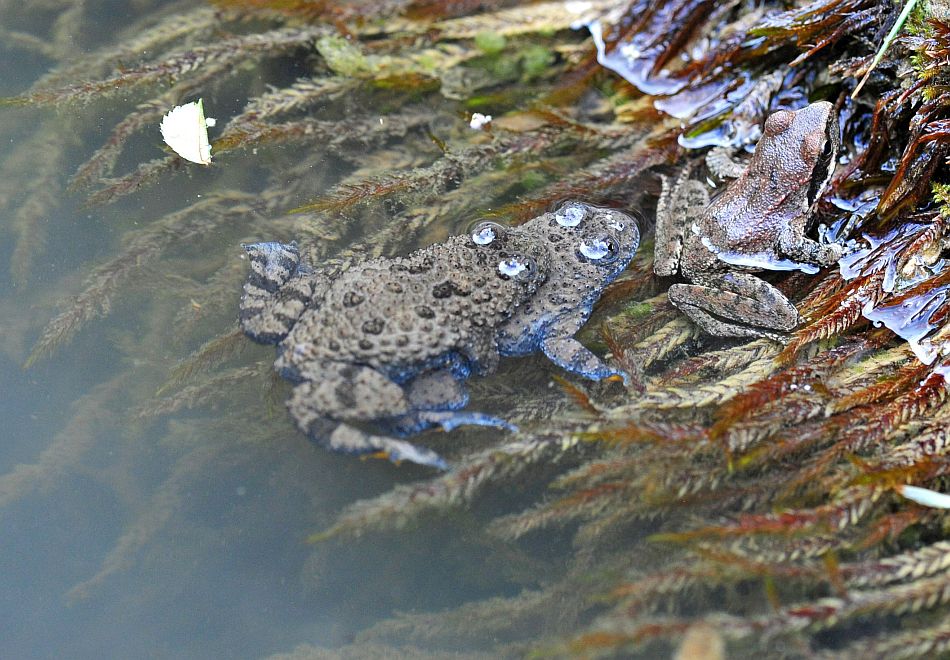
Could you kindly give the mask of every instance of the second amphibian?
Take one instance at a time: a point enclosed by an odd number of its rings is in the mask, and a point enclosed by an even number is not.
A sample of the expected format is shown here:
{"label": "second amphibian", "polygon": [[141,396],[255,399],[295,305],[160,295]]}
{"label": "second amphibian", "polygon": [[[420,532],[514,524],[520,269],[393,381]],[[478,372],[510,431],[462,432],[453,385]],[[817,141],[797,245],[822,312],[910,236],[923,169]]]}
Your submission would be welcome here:
{"label": "second amphibian", "polygon": [[838,146],[838,127],[832,104],[820,101],[796,111],[780,110],[766,120],[762,135],[746,169],[710,204],[706,185],[685,175],[673,186],[666,186],[658,204],[654,271],[663,277],[679,273],[691,283],[671,285],[669,292],[670,301],[709,333],[722,336],[766,336],[781,340],[800,323],[797,309],[778,289],[753,274],[765,270],[802,270],[813,274],[821,266],[833,265],[842,255],[843,247],[836,244],[821,244],[806,237],[816,203],[833,173]]}

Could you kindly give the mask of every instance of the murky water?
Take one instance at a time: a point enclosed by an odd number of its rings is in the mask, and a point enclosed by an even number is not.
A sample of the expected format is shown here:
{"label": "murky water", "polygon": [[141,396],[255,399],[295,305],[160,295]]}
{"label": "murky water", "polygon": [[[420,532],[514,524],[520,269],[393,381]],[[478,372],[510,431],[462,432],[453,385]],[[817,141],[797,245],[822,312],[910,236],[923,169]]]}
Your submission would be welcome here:
{"label": "murky water", "polygon": [[[165,239],[146,232],[170,213],[226,191],[250,208],[261,190],[289,181],[285,210],[310,201],[352,167],[333,153],[300,158],[300,146],[264,150],[206,169],[179,165],[146,190],[106,206],[85,207],[86,194],[66,192],[65,183],[141,97],[134,94],[84,108],[3,109],[0,113],[0,159],[8,168],[0,221],[5,238],[0,245],[0,416],[4,425],[0,447],[0,657],[195,657],[258,657],[304,645],[337,646],[396,611],[433,611],[485,596],[511,594],[537,581],[536,565],[503,543],[484,540],[470,513],[449,513],[397,534],[310,545],[307,536],[326,527],[346,504],[434,473],[422,469],[331,454],[311,444],[293,428],[281,403],[289,388],[269,374],[275,351],[238,339],[244,350],[219,370],[204,366],[181,382],[168,386],[170,370],[204,342],[232,331],[245,268],[241,240],[295,237],[286,224],[271,229],[269,211],[227,214],[230,202],[198,211],[195,227],[174,226],[159,255],[147,250]],[[0,41],[0,94],[22,93],[51,64],[48,58]],[[96,297],[81,328],[22,368],[48,321],[82,303],[91,286]],[[155,120],[131,137],[115,168],[120,173],[164,154]],[[136,21],[132,10],[97,7],[109,30],[83,38],[87,52]],[[297,75],[279,60],[234,82],[262,92],[264,82],[285,82]],[[232,115],[243,103],[227,85],[204,96],[209,114]],[[471,218],[456,214],[411,241],[423,244],[464,227]],[[461,431],[434,441],[451,450],[451,443],[484,442],[491,434]],[[339,244],[373,240],[372,225],[343,230]],[[545,373],[535,361],[520,361],[521,377],[544,387]],[[344,103],[316,112],[328,122],[346,119]],[[29,29],[27,17],[7,6],[12,28]],[[95,277],[120,272],[115,283],[96,290]],[[416,131],[412,148],[432,142]],[[511,384],[513,367],[498,377]],[[138,239],[146,249],[129,248]]]}

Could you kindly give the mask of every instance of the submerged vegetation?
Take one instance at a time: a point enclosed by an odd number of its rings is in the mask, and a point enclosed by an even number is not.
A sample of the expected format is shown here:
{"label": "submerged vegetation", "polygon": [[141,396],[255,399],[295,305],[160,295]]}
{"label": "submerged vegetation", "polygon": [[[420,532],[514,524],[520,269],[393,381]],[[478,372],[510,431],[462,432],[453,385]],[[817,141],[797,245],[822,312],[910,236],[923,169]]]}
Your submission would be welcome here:
{"label": "submerged vegetation", "polygon": [[[78,56],[69,35],[88,33],[108,8],[67,0],[42,4],[54,21],[44,33],[21,4],[0,0],[0,34],[7,50],[50,66],[27,90],[3,89],[0,136],[16,143],[0,160],[0,202],[11,296],[4,296],[4,354],[43,381],[107,355],[109,365],[31,458],[0,476],[0,518],[30,498],[56,499],[61,484],[81,474],[109,493],[126,526],[94,570],[63,595],[80,608],[129,571],[163,575],[208,561],[217,544],[282,543],[268,560],[298,571],[303,601],[332,590],[359,592],[340,607],[357,613],[389,566],[440,547],[461,557],[455,571],[474,586],[466,599],[394,600],[346,646],[331,651],[297,637],[286,657],[439,656],[439,652],[604,656],[667,653],[685,636],[705,633],[739,657],[780,649],[783,656],[916,657],[950,651],[950,533],[945,512],[905,499],[903,485],[950,492],[950,262],[946,257],[950,194],[946,174],[950,135],[950,21],[942,5],[920,2],[878,63],[874,56],[901,13],[889,2],[826,0],[793,3],[713,3],[705,0],[550,2],[415,0],[331,3],[308,0],[218,0],[209,6],[145,0],[128,29]],[[606,296],[583,338],[637,377],[630,390],[552,378],[553,368],[533,359],[474,385],[478,407],[517,421],[523,432],[467,431],[423,439],[454,463],[444,475],[323,454],[294,431],[280,408],[287,387],[271,375],[271,351],[248,346],[235,324],[245,267],[238,245],[243,239],[297,240],[310,263],[338,263],[409,250],[463,230],[485,214],[516,223],[569,197],[641,211],[646,246]],[[669,304],[648,248],[660,177],[752,147],[766,113],[820,99],[836,104],[845,152],[819,209],[822,236],[853,241],[856,251],[833,270],[773,277],[805,318],[788,345],[706,337]],[[168,108],[199,97],[218,122],[212,133],[213,164],[203,169],[161,150],[156,126]],[[202,520],[194,501],[240,481],[267,493],[222,521]],[[345,555],[362,555],[358,588],[333,575]],[[333,486],[388,479],[384,492],[341,495]],[[495,118],[481,131],[468,125],[475,111]],[[92,258],[77,263],[75,234]]]}

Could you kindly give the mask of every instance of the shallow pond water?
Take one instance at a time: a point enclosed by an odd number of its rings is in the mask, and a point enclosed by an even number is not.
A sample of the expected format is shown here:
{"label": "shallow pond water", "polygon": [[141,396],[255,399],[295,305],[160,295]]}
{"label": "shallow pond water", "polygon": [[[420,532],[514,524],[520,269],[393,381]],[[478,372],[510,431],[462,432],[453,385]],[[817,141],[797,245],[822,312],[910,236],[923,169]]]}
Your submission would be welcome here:
{"label": "shallow pond water", "polygon": [[[512,595],[534,584],[560,562],[549,548],[521,548],[483,537],[478,520],[507,506],[490,498],[483,511],[449,512],[395,534],[308,545],[306,537],[328,526],[345,505],[435,473],[418,468],[331,454],[308,442],[292,425],[282,403],[290,388],[270,375],[275,350],[238,338],[224,369],[201,365],[194,374],[173,383],[175,367],[203,344],[233,330],[245,267],[241,240],[294,239],[295,218],[272,224],[278,211],[254,206],[286,182],[283,212],[316,198],[353,169],[360,152],[380,146],[358,134],[341,148],[323,152],[321,142],[254,149],[229,162],[223,155],[210,169],[179,162],[144,190],[108,205],[90,204],[84,191],[68,192],[66,182],[143,96],[134,90],[85,107],[6,109],[0,114],[1,158],[5,172],[0,278],[0,386],[4,427],[0,459],[0,566],[0,657],[260,657],[306,644],[336,648],[396,611],[435,611],[490,596]],[[55,46],[77,42],[68,59],[86,60],[73,75],[96,75],[89,53],[114,42],[113,31],[144,32],[139,16],[170,16],[162,3],[147,3],[140,12],[104,3],[62,24]],[[268,84],[285,84],[300,73],[292,59],[275,58],[202,93],[208,113],[225,120]],[[530,358],[507,366],[480,388],[497,414],[513,411],[505,396],[525,386],[549,397],[550,367]],[[365,164],[367,171],[421,164],[439,153],[422,128],[405,137],[397,131]],[[0,40],[1,95],[21,93],[43,74],[51,59]],[[368,98],[329,102],[315,112],[327,125],[344,120],[363,102],[362,115],[381,124],[399,99],[377,92]],[[115,168],[120,173],[164,154],[155,117],[129,137]],[[437,96],[413,104],[410,126],[431,125],[414,117],[437,118],[443,136],[469,131],[456,103]],[[331,229],[326,257],[351,244],[371,245],[389,212]],[[404,251],[465,229],[475,217],[462,210],[410,232],[396,249]],[[86,304],[81,328],[29,358],[50,319]],[[485,446],[499,431],[463,431],[430,439],[451,452],[453,443]],[[4,6],[12,28],[31,30],[29,13]],[[195,209],[192,223],[166,219],[183,208]],[[110,27],[99,34],[77,33],[98,19]],[[507,494],[530,501],[532,494],[510,486]],[[347,218],[328,215],[316,222],[345,224]],[[165,3],[180,14],[196,15],[183,4]]]}

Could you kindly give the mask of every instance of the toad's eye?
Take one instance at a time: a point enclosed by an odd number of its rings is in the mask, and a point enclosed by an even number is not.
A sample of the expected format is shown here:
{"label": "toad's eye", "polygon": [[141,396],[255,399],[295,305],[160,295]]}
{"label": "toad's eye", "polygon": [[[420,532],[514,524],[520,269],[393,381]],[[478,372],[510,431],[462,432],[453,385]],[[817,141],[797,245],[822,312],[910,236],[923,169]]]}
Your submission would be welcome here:
{"label": "toad's eye", "polygon": [[578,253],[585,258],[589,260],[600,264],[609,263],[616,259],[619,255],[619,244],[612,236],[606,235],[601,235],[581,241],[578,247]]}
{"label": "toad's eye", "polygon": [[470,235],[473,242],[478,245],[488,245],[504,234],[504,227],[496,223],[485,221],[477,224],[472,230]]}
{"label": "toad's eye", "polygon": [[505,278],[509,278],[519,280],[527,280],[532,278],[537,270],[537,264],[533,258],[524,256],[513,256],[504,259],[499,262],[497,268],[499,273]]}
{"label": "toad's eye", "polygon": [[558,210],[555,214],[555,220],[560,226],[570,228],[577,227],[585,219],[587,212],[587,208],[579,204],[574,203],[566,206]]}

